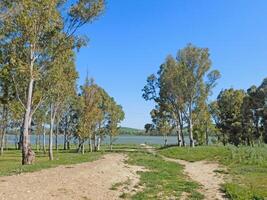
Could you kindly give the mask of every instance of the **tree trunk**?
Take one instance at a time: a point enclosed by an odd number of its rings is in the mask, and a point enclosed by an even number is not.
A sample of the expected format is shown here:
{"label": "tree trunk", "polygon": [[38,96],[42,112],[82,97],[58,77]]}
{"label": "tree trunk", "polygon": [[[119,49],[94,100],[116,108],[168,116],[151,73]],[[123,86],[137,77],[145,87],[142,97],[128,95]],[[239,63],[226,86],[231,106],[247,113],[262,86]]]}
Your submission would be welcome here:
{"label": "tree trunk", "polygon": [[98,137],[97,147],[97,151],[101,150],[100,149],[101,141],[101,137]]}
{"label": "tree trunk", "polygon": [[84,144],[84,140],[82,143],[82,153],[84,156],[85,151]]}
{"label": "tree trunk", "polygon": [[46,151],[46,135],[45,128],[45,124],[43,124],[43,152],[45,155]]}
{"label": "tree trunk", "polygon": [[180,129],[181,131],[181,144],[184,148],[185,145],[185,143],[184,134],[183,127],[182,125]]}
{"label": "tree trunk", "polygon": [[[166,148],[167,144],[167,135],[164,135],[164,145]],[[178,140],[179,142],[179,139]]]}
{"label": "tree trunk", "polygon": [[66,150],[67,138],[66,130],[64,128],[64,144],[63,149]]}
{"label": "tree trunk", "polygon": [[67,149],[70,150],[70,143],[68,139],[67,142]]}
{"label": "tree trunk", "polygon": [[4,151],[4,147],[5,135],[5,130],[2,130],[1,139],[1,148],[0,155],[3,155]]}
{"label": "tree trunk", "polygon": [[93,151],[92,140],[90,136],[89,140],[89,144],[90,152],[92,152]]}
{"label": "tree trunk", "polygon": [[7,144],[4,144],[8,142],[5,142],[7,128],[8,118],[7,120],[8,116],[8,109],[6,104],[4,104],[3,107],[3,114],[2,112],[3,117],[2,130],[1,129],[2,135],[1,142],[0,155],[3,155],[4,151],[4,146],[7,147]]}
{"label": "tree trunk", "polygon": [[178,128],[180,132],[180,137],[181,143],[180,141],[180,146],[185,146],[184,134],[183,129],[183,119],[182,112],[179,111],[178,114],[178,125],[179,127]]}
{"label": "tree trunk", "polygon": [[18,150],[22,150],[22,146],[23,136],[23,124],[20,128],[20,132],[18,146]]}
{"label": "tree trunk", "polygon": [[208,125],[206,121],[206,128],[205,133],[206,131],[205,137],[206,141],[206,145],[209,145],[209,141],[208,130]]}
{"label": "tree trunk", "polygon": [[58,134],[59,130],[58,125],[59,124],[57,121],[56,130],[56,134],[55,143],[56,149],[58,152]]}
{"label": "tree trunk", "polygon": [[110,151],[112,151],[112,135],[110,135]]}
{"label": "tree trunk", "polygon": [[39,136],[35,135],[35,142],[36,150],[38,153],[38,137]]}
{"label": "tree trunk", "polygon": [[18,134],[16,133],[15,147],[16,150],[18,150],[18,144],[19,142],[18,138]]}
{"label": "tree trunk", "polygon": [[195,146],[194,142],[193,133],[193,128],[191,116],[189,120],[188,119],[189,132],[190,146],[190,147],[194,147]]}
{"label": "tree trunk", "polygon": [[98,139],[95,135],[94,140],[94,151],[98,151],[97,150],[98,143],[97,145],[98,142]]}
{"label": "tree trunk", "polygon": [[177,126],[177,143],[179,147],[180,147],[182,143],[181,136],[181,131],[180,126]]}
{"label": "tree trunk", "polygon": [[53,160],[53,137],[54,121],[55,118],[54,115],[52,103],[50,107],[51,111],[50,109],[51,114],[50,121],[50,127],[49,142],[49,159],[52,160]]}
{"label": "tree trunk", "polygon": [[33,88],[34,81],[31,77],[28,88],[27,101],[26,110],[24,116],[23,128],[22,147],[22,165],[25,165],[32,164],[34,158],[31,158],[32,153],[34,153],[29,147],[29,130],[31,121],[31,106],[32,102]]}
{"label": "tree trunk", "polygon": [[42,150],[41,149],[41,133],[39,133],[38,136],[38,151]]}

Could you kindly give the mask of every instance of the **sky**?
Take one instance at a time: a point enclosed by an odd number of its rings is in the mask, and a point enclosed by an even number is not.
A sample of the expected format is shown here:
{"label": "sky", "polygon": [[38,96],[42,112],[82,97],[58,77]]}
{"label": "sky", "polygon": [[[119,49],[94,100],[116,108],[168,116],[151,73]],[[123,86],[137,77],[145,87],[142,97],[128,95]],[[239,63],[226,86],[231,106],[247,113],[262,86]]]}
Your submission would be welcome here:
{"label": "sky", "polygon": [[118,103],[122,105],[125,113],[125,120],[120,125],[124,126],[143,129],[144,124],[151,121],[149,113],[154,106],[153,102],[146,102],[142,97],[142,89],[146,83],[147,76],[158,71],[159,67],[170,54],[175,56],[177,51],[190,43],[200,47],[209,48],[212,62],[212,68],[220,71],[222,75],[210,99],[215,99],[220,91],[231,87],[238,89],[247,89],[252,85],[259,85],[267,75],[267,0],[261,0],[188,0],[107,0],[105,12],[98,20],[89,25],[82,28],[78,33],[88,36],[90,40],[88,46],[83,48],[77,53],[76,62],[80,76],[78,84],[82,84],[88,71],[89,76],[93,77],[98,85],[104,88]]}

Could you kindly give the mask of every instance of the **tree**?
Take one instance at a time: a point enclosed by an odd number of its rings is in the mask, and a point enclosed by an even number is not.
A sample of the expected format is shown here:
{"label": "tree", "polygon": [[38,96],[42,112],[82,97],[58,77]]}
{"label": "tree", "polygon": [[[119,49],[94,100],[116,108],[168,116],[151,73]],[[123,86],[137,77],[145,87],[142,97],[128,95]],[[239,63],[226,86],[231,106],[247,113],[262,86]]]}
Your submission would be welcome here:
{"label": "tree", "polygon": [[90,145],[90,151],[93,151],[93,147],[91,142],[92,140],[93,133],[98,129],[97,124],[102,120],[103,114],[102,116],[102,111],[99,105],[100,102],[102,97],[100,88],[94,83],[93,79],[90,79],[87,77],[86,81],[82,88],[82,92],[80,96],[80,108],[79,115],[78,130],[77,134],[79,139],[79,147],[78,151],[82,151],[83,154],[84,152],[84,144],[87,139],[89,139]]}
{"label": "tree", "polygon": [[156,130],[162,135],[163,135],[164,139],[164,146],[167,146],[167,136],[171,133],[174,128],[171,121],[173,121],[172,120],[167,112],[163,110],[159,109],[155,108],[157,109],[153,109],[151,112],[152,121]]}
{"label": "tree", "polygon": [[[62,53],[60,58],[58,58],[53,67],[49,70],[48,74],[47,83],[47,89],[48,89],[47,93],[49,106],[50,118],[50,123],[49,146],[49,159],[53,161],[53,135],[55,122],[56,118],[59,118],[60,111],[63,109],[64,105],[69,97],[76,95],[76,82],[78,75],[75,69],[74,58],[73,52],[70,48],[69,50]],[[58,120],[55,125],[58,127]]]}
{"label": "tree", "polygon": [[[15,0],[11,1],[3,0],[0,5],[2,11],[8,13],[10,9],[15,9],[19,7],[19,12],[15,12],[11,15],[6,15],[1,18],[1,26],[0,35],[5,36],[0,39],[1,47],[9,49],[9,54],[6,54],[7,59],[9,59],[9,65],[12,67],[14,84],[20,85],[20,89],[24,89],[26,93],[25,100],[17,93],[17,97],[21,103],[25,110],[23,125],[23,137],[22,160],[22,164],[30,164],[29,154],[31,150],[29,146],[29,131],[33,114],[38,109],[44,98],[40,98],[37,104],[33,104],[35,88],[35,84],[44,78],[47,72],[54,63],[57,57],[60,57],[62,53],[69,44],[74,44],[74,47],[79,47],[84,44],[84,40],[75,36],[75,32],[83,25],[93,21],[98,16],[102,13],[104,6],[104,0],[79,0],[67,8],[68,4],[67,1],[59,1],[49,0],[43,1],[23,0],[17,1]],[[17,82],[22,79],[23,84]]]}
{"label": "tree", "polygon": [[212,89],[215,85],[216,80],[220,77],[219,71],[215,70],[209,72],[211,67],[211,63],[209,51],[207,48],[198,48],[190,44],[188,46],[178,52],[177,56],[177,60],[181,67],[185,72],[182,78],[183,79],[182,83],[185,83],[179,87],[183,87],[184,91],[185,107],[184,115],[187,121],[189,132],[190,146],[194,147],[193,128],[194,124],[193,117],[193,112],[197,107],[199,101],[203,98],[205,102]]}
{"label": "tree", "polygon": [[207,100],[217,80],[220,76],[220,73],[216,70],[210,71],[211,65],[211,61],[209,57],[209,50],[204,48],[198,48],[190,44],[185,47],[185,48],[178,51],[176,59],[170,56],[168,56],[165,62],[160,66],[160,70],[158,72],[158,77],[155,75],[148,76],[147,83],[143,90],[143,97],[147,100],[154,100],[157,105],[158,105],[172,116],[173,121],[176,125],[178,140],[178,145],[184,145],[184,141],[183,130],[185,125],[187,125],[189,132],[190,146],[194,147],[194,139],[193,134],[194,120],[199,118],[193,116],[195,112],[196,115],[200,105],[205,105],[207,109]]}
{"label": "tree", "polygon": [[110,98],[109,106],[108,111],[108,117],[107,130],[109,134],[110,140],[110,150],[112,150],[113,141],[113,137],[115,137],[118,133],[118,128],[119,130],[118,124],[124,119],[125,115],[121,106],[116,104],[115,100],[112,98]]}
{"label": "tree", "polygon": [[237,146],[241,143],[242,139],[241,140],[242,134],[242,115],[241,110],[243,102],[243,100],[245,96],[245,91],[241,90],[228,89],[226,90],[221,91],[217,99],[218,109],[218,121],[216,125],[220,130],[220,131],[223,135],[222,141],[224,145],[228,142]]}

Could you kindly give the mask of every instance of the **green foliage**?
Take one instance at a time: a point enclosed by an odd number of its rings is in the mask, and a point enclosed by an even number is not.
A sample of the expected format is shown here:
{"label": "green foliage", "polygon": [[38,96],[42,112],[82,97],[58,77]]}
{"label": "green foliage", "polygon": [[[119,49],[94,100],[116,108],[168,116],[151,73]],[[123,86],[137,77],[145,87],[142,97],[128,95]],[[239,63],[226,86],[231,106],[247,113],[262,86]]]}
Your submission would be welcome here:
{"label": "green foliage", "polygon": [[119,135],[145,135],[145,134],[144,130],[137,129],[133,128],[125,127],[120,127],[119,130]]}
{"label": "green foliage", "polygon": [[239,145],[241,143],[242,129],[242,116],[241,109],[243,104],[243,100],[245,96],[245,91],[241,90],[228,89],[228,90],[221,91],[217,99],[218,117],[217,127],[219,128],[222,133],[222,140],[225,145],[227,142],[231,143],[235,145]]}
{"label": "green foliage", "polygon": [[168,56],[165,61],[160,67],[158,72],[158,76],[154,75],[150,75],[147,79],[147,83],[143,90],[143,96],[145,100],[155,100],[157,113],[164,113],[155,115],[155,112],[151,112],[153,122],[157,128],[158,127],[155,119],[165,119],[165,121],[169,123],[169,127],[176,127],[179,139],[181,134],[181,141],[184,145],[183,129],[186,124],[188,126],[190,141],[190,145],[194,147],[193,128],[198,129],[194,132],[199,143],[204,143],[202,134],[207,130],[200,126],[203,124],[210,124],[210,117],[207,110],[207,101],[212,89],[215,85],[216,80],[220,77],[220,73],[216,70],[210,72],[211,64],[209,50],[206,48],[199,48],[189,43],[184,49],[179,50],[175,60],[172,56]]}

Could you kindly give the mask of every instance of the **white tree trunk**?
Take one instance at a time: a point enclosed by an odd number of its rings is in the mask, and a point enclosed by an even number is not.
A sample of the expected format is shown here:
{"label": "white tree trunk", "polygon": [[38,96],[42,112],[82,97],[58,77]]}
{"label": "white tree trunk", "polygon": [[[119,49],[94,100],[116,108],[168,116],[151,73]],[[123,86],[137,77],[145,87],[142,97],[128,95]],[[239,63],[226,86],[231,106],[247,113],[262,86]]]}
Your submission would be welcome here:
{"label": "white tree trunk", "polygon": [[22,145],[22,165],[25,165],[33,163],[29,156],[29,135],[30,121],[32,99],[33,91],[33,87],[34,81],[31,77],[28,87],[27,101],[26,110],[24,116],[23,128]]}
{"label": "white tree trunk", "polygon": [[43,128],[43,153],[46,153],[46,135],[45,128],[45,124],[44,123],[42,124]]}
{"label": "white tree trunk", "polygon": [[181,147],[182,141],[181,134],[181,130],[179,124],[177,127],[177,143],[179,147]]}
{"label": "white tree trunk", "polygon": [[101,141],[101,137],[98,137],[97,147],[97,151],[101,150],[100,149]]}
{"label": "white tree trunk", "polygon": [[53,137],[54,121],[55,119],[54,108],[52,104],[50,106],[51,111],[50,109],[51,114],[50,119],[50,127],[49,142],[49,159],[52,160],[53,160]]}
{"label": "white tree trunk", "polygon": [[190,118],[188,122],[189,130],[189,135],[190,143],[190,147],[194,147],[195,146],[194,141],[193,134],[193,130],[192,119]]}

